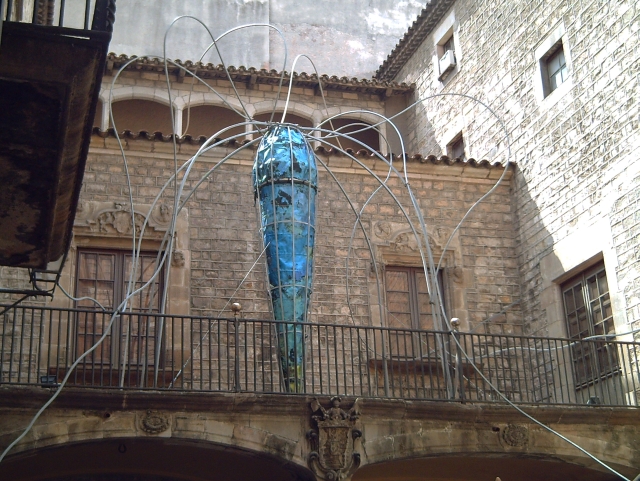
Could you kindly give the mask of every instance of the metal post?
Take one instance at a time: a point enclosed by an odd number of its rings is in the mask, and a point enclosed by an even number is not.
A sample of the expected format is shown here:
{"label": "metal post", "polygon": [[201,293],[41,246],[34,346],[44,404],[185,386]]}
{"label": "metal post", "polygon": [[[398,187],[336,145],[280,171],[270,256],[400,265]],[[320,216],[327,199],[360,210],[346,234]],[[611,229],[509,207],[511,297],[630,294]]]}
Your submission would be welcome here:
{"label": "metal post", "polygon": [[452,318],[450,322],[452,329],[451,333],[452,333],[456,345],[455,368],[455,373],[454,384],[458,390],[460,400],[463,404],[465,402],[464,393],[464,381],[462,371],[462,356],[459,333],[460,321],[458,318]]}
{"label": "metal post", "polygon": [[239,362],[240,358],[239,353],[239,325],[238,316],[242,308],[241,304],[237,303],[232,303],[231,308],[234,314],[234,320],[235,342],[235,367],[234,371],[235,375],[235,392],[240,392],[240,369]]}

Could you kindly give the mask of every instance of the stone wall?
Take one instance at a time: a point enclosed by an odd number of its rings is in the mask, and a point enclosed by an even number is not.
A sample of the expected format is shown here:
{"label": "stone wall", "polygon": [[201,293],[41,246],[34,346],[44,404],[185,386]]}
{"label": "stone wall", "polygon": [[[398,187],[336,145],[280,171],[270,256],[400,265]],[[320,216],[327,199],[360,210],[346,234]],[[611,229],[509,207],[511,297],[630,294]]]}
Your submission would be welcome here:
{"label": "stone wall", "polygon": [[[314,288],[310,322],[367,326],[387,326],[383,282],[385,266],[419,267],[423,265],[417,240],[410,228],[421,229],[406,186],[382,159],[364,151],[350,156],[318,148],[319,178]],[[426,225],[430,245],[436,264],[441,258],[444,301],[447,318],[459,317],[463,329],[496,334],[522,334],[513,210],[510,203],[512,170],[490,198],[476,207],[456,235],[453,230],[469,208],[494,185],[503,172],[503,167],[460,162],[448,163],[433,157],[413,157],[407,160],[406,175]],[[251,181],[254,148],[237,142],[210,149],[194,165],[181,198],[187,201],[178,219],[171,274],[168,280],[167,314],[232,318],[231,302],[240,302],[244,318],[270,319],[262,243]],[[75,292],[78,248],[131,249],[132,228],[129,201],[129,184],[138,220],[149,215],[150,222],[142,241],[143,250],[157,250],[167,230],[174,193],[173,185],[160,192],[176,169],[199,151],[199,140],[183,140],[174,147],[167,134],[125,133],[120,142],[107,132],[93,133],[69,257],[60,283],[70,294]],[[312,89],[294,88],[288,110],[317,124],[329,115],[361,108],[383,113],[385,106],[380,97],[360,92],[327,91],[327,108]],[[135,98],[169,103],[162,75],[153,73],[125,72],[115,85],[112,96],[118,101]],[[237,84],[244,107],[251,115],[268,112],[277,97],[276,87],[264,84],[252,89]],[[178,110],[184,112],[189,98],[197,105],[220,103],[205,85],[192,85],[186,81],[175,85],[170,97]],[[181,356],[188,341],[198,346],[208,332],[194,330],[176,349]],[[229,83],[212,80],[213,86],[230,102],[234,101]],[[75,306],[59,289],[50,305],[58,307]],[[112,79],[107,76],[101,97],[107,100]],[[209,360],[186,353],[192,366]],[[106,104],[98,123],[103,123],[108,112]],[[362,228],[357,227],[355,211],[360,213]],[[401,161],[396,157],[394,167],[402,169]],[[151,205],[159,194],[159,202],[152,210]],[[374,117],[363,115],[363,120],[373,121]],[[121,155],[120,146],[126,155],[126,165]],[[65,333],[70,326],[59,323]],[[419,326],[403,325],[394,327],[413,328]]]}
{"label": "stone wall", "polygon": [[[249,147],[216,169],[192,196],[186,206],[190,247],[190,313],[208,315],[229,314],[228,299],[241,302],[246,317],[267,317],[270,310],[265,298],[264,267],[250,175],[254,151]],[[370,300],[376,278],[371,272],[372,259],[361,230],[356,229],[350,253],[349,246],[355,221],[354,208],[358,210],[380,184],[357,162],[341,154],[323,154],[318,158],[331,169],[340,185],[319,164],[320,178],[313,320],[326,322],[368,324],[372,315],[374,324],[380,324],[380,315],[371,312],[370,306],[380,304],[378,299]],[[446,277],[449,314],[475,325],[515,301],[518,293],[512,225],[513,213],[509,203],[509,174],[494,196],[477,208],[449,247],[443,263],[450,273]],[[450,166],[412,160],[408,165],[411,185],[422,209],[436,254],[469,207],[494,184],[503,170],[459,164]],[[150,204],[173,171],[172,142],[128,139],[124,141],[135,203]],[[126,201],[126,185],[123,165],[115,138],[94,137],[85,175],[82,201]],[[380,192],[363,212],[363,224],[374,245],[374,255],[381,264],[421,265],[417,244],[396,247],[392,256],[383,253],[397,243],[395,238],[372,235],[375,224],[383,221],[394,225],[388,233],[392,237],[408,229],[398,207],[388,193]],[[360,108],[383,113],[384,104],[379,97],[356,92],[326,92],[327,110],[311,89],[293,88],[289,111],[318,123],[328,115]],[[160,98],[165,88],[161,74],[126,72],[118,80],[113,92],[113,98]],[[269,111],[276,96],[276,86],[260,85],[255,90],[236,84],[246,109],[251,114]],[[213,102],[206,86],[189,84],[186,78],[184,84],[174,84],[174,104],[190,99],[196,104]],[[228,146],[210,151],[195,166],[185,191],[189,191],[201,176],[235,148]],[[387,174],[387,165],[367,154],[359,154],[357,159],[383,179]],[[412,210],[406,190],[397,179],[389,181],[389,187],[405,209]],[[198,146],[184,143],[177,146],[181,163],[197,152]],[[232,92],[227,81],[216,81],[211,84],[229,100]],[[518,324],[517,309],[498,319],[501,323]],[[349,296],[347,292],[346,260],[349,256]],[[494,276],[501,280],[493,285],[487,281]],[[347,193],[354,205],[350,206],[341,189]],[[106,86],[101,97],[109,97]],[[111,79],[105,77],[105,86],[110,85]],[[164,201],[170,202],[170,191]]]}
{"label": "stone wall", "polygon": [[[593,260],[593,256],[604,257],[610,283],[617,332],[628,332],[628,324],[637,321],[638,277],[640,273],[637,252],[638,182],[639,115],[637,74],[640,51],[638,36],[640,10],[635,2],[624,1],[609,5],[596,1],[508,2],[476,2],[459,0],[396,77],[397,81],[416,82],[418,99],[437,94],[459,93],[473,96],[491,106],[505,123],[512,143],[512,160],[518,164],[512,201],[517,223],[516,249],[520,271],[524,317],[527,333],[567,334],[559,325],[561,314],[542,293]],[[463,132],[468,156],[505,161],[505,143],[496,120],[480,106],[467,98],[440,97],[426,101],[413,111],[409,124],[415,129],[408,136],[412,150],[441,151],[455,134]],[[560,88],[543,99],[538,53],[561,37],[567,59],[569,78]],[[449,20],[453,28],[458,66],[455,73],[440,83],[434,70],[435,38]],[[541,261],[547,256],[556,256],[561,276],[545,280],[549,273],[541,272]],[[586,234],[597,225],[598,239]],[[563,240],[574,248],[559,248]]]}

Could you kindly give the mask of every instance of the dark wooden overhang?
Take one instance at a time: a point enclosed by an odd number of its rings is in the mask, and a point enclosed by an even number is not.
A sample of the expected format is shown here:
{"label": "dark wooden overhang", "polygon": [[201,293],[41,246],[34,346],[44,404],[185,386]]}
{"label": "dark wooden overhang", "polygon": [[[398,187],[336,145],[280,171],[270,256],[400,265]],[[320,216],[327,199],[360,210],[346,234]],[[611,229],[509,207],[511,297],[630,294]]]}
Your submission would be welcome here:
{"label": "dark wooden overhang", "polygon": [[112,18],[100,29],[95,29],[96,19],[94,15],[94,30],[85,30],[12,22],[4,22],[0,47],[0,265],[46,269],[47,264],[62,257],[69,247],[76,208],[81,187],[96,106],[110,39]]}

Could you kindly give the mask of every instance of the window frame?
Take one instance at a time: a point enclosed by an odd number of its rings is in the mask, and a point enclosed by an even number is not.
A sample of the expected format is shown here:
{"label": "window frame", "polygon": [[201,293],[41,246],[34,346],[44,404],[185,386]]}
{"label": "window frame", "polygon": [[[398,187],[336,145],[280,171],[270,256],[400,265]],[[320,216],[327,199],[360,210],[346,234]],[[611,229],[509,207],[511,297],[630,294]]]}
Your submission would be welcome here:
{"label": "window frame", "polygon": [[[424,330],[421,326],[420,316],[424,314],[420,313],[419,304],[419,294],[425,294],[418,291],[418,281],[416,276],[420,274],[424,275],[424,271],[423,267],[394,265],[385,266],[384,279],[385,305],[385,310],[387,318],[387,327],[391,327],[399,329]],[[389,291],[387,277],[388,272],[406,272],[408,281],[408,291],[395,290],[390,292],[407,292],[409,299],[409,311],[411,322],[411,326],[391,326],[389,320],[389,314],[393,312],[389,308]],[[441,269],[437,274],[438,284],[442,305],[446,307],[444,295],[443,274]],[[430,315],[433,328],[425,330],[437,330],[433,320],[433,313],[423,315]],[[429,300],[430,304],[435,307],[435,304]]]}
{"label": "window frame", "polygon": [[[563,23],[560,23],[545,37],[540,41],[534,52],[535,68],[533,83],[535,96],[539,105],[545,109],[550,108],[571,89],[573,85],[572,76],[573,69],[572,64],[570,42]],[[562,83],[552,90],[550,89],[548,72],[547,67],[547,60],[555,54],[561,47],[565,61],[566,77]]]}
{"label": "window frame", "polygon": [[[451,10],[434,30],[433,37],[434,52],[433,53],[433,72],[440,88],[444,88],[456,75],[460,68],[460,63],[462,55],[460,48],[460,43],[458,35],[458,26],[455,15],[455,11]],[[445,46],[449,41],[453,41],[453,48],[455,63],[455,67],[443,75],[440,71],[440,61],[446,51]]]}
{"label": "window frame", "polygon": [[[563,314],[567,337],[573,341],[570,348],[576,390],[601,382],[612,376],[620,373],[620,366],[619,355],[614,344],[608,342],[606,338],[582,341],[587,338],[615,333],[615,325],[613,317],[613,307],[604,262],[600,261],[561,283],[560,287],[562,300]],[[590,282],[595,279],[598,295],[594,299]],[[606,291],[600,292],[602,278],[606,284]],[[567,301],[569,292],[573,300],[570,306]],[[582,309],[584,309],[584,318],[580,318]],[[583,322],[586,329],[580,329]],[[606,355],[603,362],[602,353]]]}
{"label": "window frame", "polygon": [[[464,140],[463,132],[460,132],[451,139],[446,145],[446,150],[447,156],[451,159],[455,159],[466,160],[466,144]],[[459,148],[460,143],[462,147],[462,155],[455,155],[455,151]]]}
{"label": "window frame", "polygon": [[[104,306],[107,311],[107,315],[98,310],[96,305],[86,306],[78,305],[79,301],[75,300],[75,307],[81,311],[76,314],[73,337],[75,358],[81,355],[103,335],[109,311],[113,312],[122,302],[128,281],[126,275],[125,268],[128,256],[132,256],[131,250],[87,247],[78,249],[76,255],[76,269],[74,293],[76,298],[83,297],[83,293],[79,291],[81,280],[91,280],[80,276],[82,259],[82,254],[109,255],[114,255],[112,280],[98,279],[97,272],[95,282],[112,282],[112,306]],[[146,346],[145,350],[149,348],[148,340],[149,332],[155,332],[154,316],[144,316],[145,313],[158,313],[160,299],[164,286],[164,273],[161,269],[157,281],[153,284],[157,290],[155,295],[157,300],[155,308],[131,309],[132,303],[128,304],[128,309],[115,319],[110,331],[102,346],[89,355],[90,360],[84,360],[94,365],[100,365],[116,367],[121,363],[121,344],[119,338],[122,334],[124,324],[131,330],[129,336],[132,348],[135,341],[140,346],[132,352],[137,352],[136,359],[140,359],[142,346]],[[158,253],[153,251],[143,251],[138,254],[147,258],[157,258]],[[129,361],[130,369],[141,364]],[[145,282],[138,278],[133,281],[134,285]],[[163,357],[161,352],[159,368],[163,366]],[[147,360],[146,367],[152,367],[154,363]],[[99,317],[101,319],[99,327],[97,322]],[[135,318],[139,323],[131,323]],[[156,349],[153,343],[151,349]],[[83,324],[85,329],[80,329]],[[89,344],[85,339],[90,339]]]}
{"label": "window frame", "polygon": [[[560,40],[540,59],[543,82],[543,93],[545,98],[547,97],[560,88],[568,79],[569,75],[566,57],[562,40]],[[558,69],[552,72],[552,66],[551,64],[558,55],[562,55],[562,60],[563,62]],[[553,79],[556,74],[560,74],[561,82],[554,85]]]}

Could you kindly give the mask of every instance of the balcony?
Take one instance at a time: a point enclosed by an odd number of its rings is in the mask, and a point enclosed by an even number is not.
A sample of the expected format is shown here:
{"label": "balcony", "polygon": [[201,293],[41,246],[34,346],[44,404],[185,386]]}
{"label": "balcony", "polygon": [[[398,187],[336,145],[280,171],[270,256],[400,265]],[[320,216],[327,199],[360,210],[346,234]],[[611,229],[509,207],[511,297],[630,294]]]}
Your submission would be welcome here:
{"label": "balcony", "polygon": [[[303,391],[296,394],[477,403],[505,403],[491,386],[498,388],[511,402],[526,405],[580,405],[637,406],[639,343],[618,341],[608,338],[574,341],[568,339],[399,329],[346,325],[312,324],[305,324],[305,353]],[[33,385],[45,388],[56,387],[68,375],[67,386],[95,389],[283,394],[276,343],[278,322],[264,320],[193,317],[126,312],[114,317],[112,312],[20,306],[4,312],[0,329],[0,383],[4,385]],[[70,371],[72,364],[104,335],[105,340]],[[107,329],[113,317],[112,329]]]}
{"label": "balcony", "polygon": [[[94,2],[70,2],[65,10],[65,1],[41,0],[26,2],[9,0],[1,2],[4,9],[0,14],[0,185],[0,265],[45,269],[49,263],[60,259],[67,252],[88,150],[93,120],[114,19],[115,0],[98,0]],[[72,18],[83,13],[83,20]],[[68,27],[69,22],[77,29]]]}

